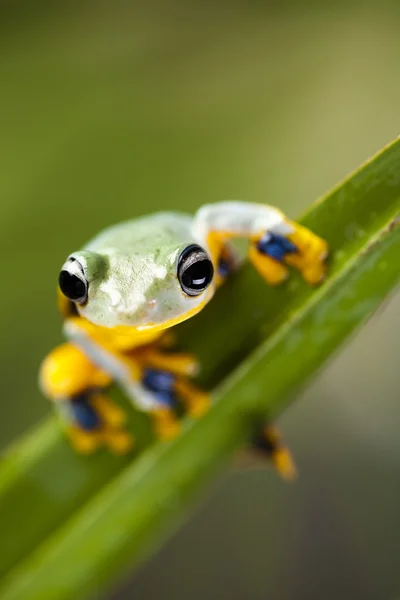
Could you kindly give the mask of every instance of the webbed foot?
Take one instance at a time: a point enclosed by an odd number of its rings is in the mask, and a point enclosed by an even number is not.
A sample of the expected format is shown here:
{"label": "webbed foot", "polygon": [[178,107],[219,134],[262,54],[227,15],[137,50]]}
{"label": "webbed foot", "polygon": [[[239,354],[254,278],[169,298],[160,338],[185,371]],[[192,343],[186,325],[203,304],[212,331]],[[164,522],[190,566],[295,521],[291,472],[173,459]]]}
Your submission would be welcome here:
{"label": "webbed foot", "polygon": [[271,285],[277,285],[283,282],[289,275],[288,266],[296,268],[307,283],[314,285],[323,281],[326,275],[326,260],[328,253],[328,247],[327,242],[306,228],[294,222],[287,222],[288,228],[292,230],[285,235],[268,231],[255,239],[249,250],[249,259],[267,282]]}
{"label": "webbed foot", "polygon": [[125,454],[133,447],[133,438],[123,427],[125,420],[125,415],[124,411],[103,394],[96,391],[88,391],[67,400],[56,401],[63,418],[67,423],[66,431],[73,447],[79,452],[85,454],[90,454],[102,447],[106,447],[115,454]]}
{"label": "webbed foot", "polygon": [[209,396],[190,382],[189,378],[198,373],[198,363],[193,355],[186,353],[163,352],[157,348],[152,347],[141,350],[139,359],[142,365],[142,373],[141,384],[147,392],[154,397],[154,408],[150,411],[153,416],[156,435],[163,439],[170,439],[178,435],[180,428],[179,416],[183,411],[194,417],[200,417],[209,408]]}

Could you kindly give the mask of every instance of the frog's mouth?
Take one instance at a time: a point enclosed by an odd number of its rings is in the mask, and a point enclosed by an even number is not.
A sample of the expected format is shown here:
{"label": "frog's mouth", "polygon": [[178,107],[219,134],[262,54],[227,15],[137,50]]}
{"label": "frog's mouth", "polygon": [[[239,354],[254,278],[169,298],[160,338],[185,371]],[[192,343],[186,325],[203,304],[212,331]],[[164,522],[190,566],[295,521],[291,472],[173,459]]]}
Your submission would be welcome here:
{"label": "frog's mouth", "polygon": [[202,300],[202,301],[197,304],[184,313],[171,319],[161,322],[153,322],[150,320],[144,325],[128,325],[122,324],[111,327],[111,328],[116,334],[129,336],[131,335],[143,333],[157,333],[166,330],[187,320],[199,313],[209,301],[213,297],[214,291],[211,286],[206,291]]}

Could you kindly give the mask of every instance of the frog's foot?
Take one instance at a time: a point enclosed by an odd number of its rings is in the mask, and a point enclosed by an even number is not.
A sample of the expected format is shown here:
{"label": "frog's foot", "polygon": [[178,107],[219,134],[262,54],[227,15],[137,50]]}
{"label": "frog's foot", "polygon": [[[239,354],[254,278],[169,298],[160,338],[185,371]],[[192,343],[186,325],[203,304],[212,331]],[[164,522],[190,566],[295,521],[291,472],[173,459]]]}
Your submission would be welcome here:
{"label": "frog's foot", "polygon": [[283,479],[290,480],[296,479],[297,474],[297,470],[289,449],[284,444],[281,436],[276,427],[269,423],[262,426],[256,433],[251,444],[251,449],[257,454],[262,457],[266,456],[271,462]]}
{"label": "frog's foot", "polygon": [[92,391],[88,391],[67,400],[61,400],[57,402],[61,414],[68,423],[66,430],[72,444],[77,451],[84,454],[89,454],[104,446],[116,454],[125,454],[132,448],[133,440],[130,434],[122,428],[125,421],[125,415],[124,411],[103,394]]}
{"label": "frog's foot", "polygon": [[178,415],[182,406],[191,416],[198,417],[208,409],[209,403],[208,395],[201,391],[184,377],[170,371],[146,366],[143,370],[142,384],[145,390],[153,396],[154,400],[154,405],[151,411],[154,421],[155,428],[157,436],[165,439],[169,439],[176,436],[179,432],[180,426],[177,415]]}
{"label": "frog's foot", "polygon": [[[274,285],[282,283],[288,276],[287,264],[299,270],[303,278],[309,284],[319,284],[326,277],[326,260],[328,253],[328,246],[325,241],[304,227],[294,222],[287,222],[284,228],[280,228],[279,233],[268,231],[254,238],[249,250],[249,258],[255,267],[269,284]],[[281,231],[287,229],[288,233],[282,234]]]}

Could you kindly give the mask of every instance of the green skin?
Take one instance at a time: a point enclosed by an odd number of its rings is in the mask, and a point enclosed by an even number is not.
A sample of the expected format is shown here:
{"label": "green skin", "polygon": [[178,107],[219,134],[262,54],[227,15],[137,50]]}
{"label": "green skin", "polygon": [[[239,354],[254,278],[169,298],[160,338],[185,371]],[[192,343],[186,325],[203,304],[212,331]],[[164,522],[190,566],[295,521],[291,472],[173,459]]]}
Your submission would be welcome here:
{"label": "green skin", "polygon": [[192,244],[198,244],[207,251],[206,241],[192,232],[193,217],[177,213],[159,213],[110,227],[91,240],[83,249],[70,255],[69,259],[76,259],[82,265],[88,285],[88,300],[84,306],[77,306],[79,313],[94,324],[112,328],[121,325],[132,326],[140,330],[156,326],[168,326],[169,322],[180,318],[202,306],[213,295],[214,287],[213,283],[199,296],[187,296],[182,290],[177,277],[177,266],[179,257],[184,248]]}
{"label": "green skin", "polygon": [[[214,280],[200,295],[188,295],[184,293],[177,277],[178,261],[182,251],[191,244],[197,244],[206,251],[215,264],[219,257],[211,257],[208,241],[211,234],[225,233],[229,236],[251,238],[268,231],[281,235],[287,235],[293,232],[293,228],[278,209],[266,205],[229,201],[204,206],[193,216],[177,213],[159,213],[123,223],[106,229],[86,245],[83,250],[72,254],[63,267],[68,270],[80,268],[89,285],[87,302],[77,306],[79,313],[94,324],[111,328],[121,325],[133,327],[139,330],[151,328],[166,328],[195,314],[211,299],[215,290]],[[76,264],[71,266],[71,259],[76,259]]]}
{"label": "green skin", "polygon": [[[164,400],[156,392],[170,393],[168,385],[165,390],[154,390],[152,386],[165,385],[155,378],[152,384],[142,378],[140,365],[124,352],[155,342],[164,330],[198,313],[212,297],[215,291],[217,277],[213,277],[209,261],[213,261],[214,273],[218,271],[220,257],[229,253],[227,245],[231,237],[244,237],[251,240],[252,262],[266,276],[262,254],[260,263],[255,242],[265,235],[273,240],[273,236],[288,236],[294,232],[294,225],[277,209],[265,205],[230,201],[204,206],[193,216],[177,213],[160,213],[125,222],[106,229],[93,239],[82,250],[72,253],[63,265],[60,277],[60,289],[75,303],[78,313],[84,319],[66,318],[63,331],[74,346],[78,346],[90,361],[114,380],[138,408],[147,411],[165,411]],[[195,363],[187,358],[181,363],[182,375],[191,376]],[[273,273],[272,283],[280,282],[282,274],[286,276],[285,267],[279,266],[277,280],[275,266],[267,262]],[[192,386],[181,387],[181,393],[202,397]],[[168,371],[168,360],[158,357],[162,361]],[[44,382],[44,389],[51,387]]]}
{"label": "green skin", "polygon": [[[79,278],[87,287],[87,296],[75,302],[78,313],[88,322],[117,334],[123,333],[132,339],[132,348],[148,342],[147,331],[155,340],[158,333],[192,316],[201,310],[212,297],[216,288],[216,277],[202,291],[193,295],[183,289],[178,277],[178,263],[184,249],[194,244],[200,247],[213,262],[216,272],[219,256],[212,256],[208,242],[214,234],[230,237],[245,237],[251,239],[268,231],[281,235],[288,235],[293,231],[293,227],[280,211],[270,206],[233,201],[202,206],[194,217],[180,213],[158,213],[110,227],[99,234],[81,250],[70,255],[62,269]],[[80,347],[93,363],[113,377],[122,387],[135,404],[145,410],[153,409],[158,403],[151,394],[133,378],[130,368],[119,354],[101,342],[95,340],[75,319],[66,319],[64,326],[64,332],[69,340]]]}

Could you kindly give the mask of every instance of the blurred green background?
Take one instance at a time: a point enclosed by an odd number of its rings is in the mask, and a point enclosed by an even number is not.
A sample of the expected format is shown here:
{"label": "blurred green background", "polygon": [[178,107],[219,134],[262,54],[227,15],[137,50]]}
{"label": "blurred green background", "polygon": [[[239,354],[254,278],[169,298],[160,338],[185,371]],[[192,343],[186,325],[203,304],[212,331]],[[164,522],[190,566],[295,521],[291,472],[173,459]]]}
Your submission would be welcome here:
{"label": "blurred green background", "polygon": [[[0,240],[2,280],[0,302],[1,413],[0,442],[3,447],[50,410],[36,388],[37,368],[44,354],[60,341],[60,322],[55,305],[55,286],[59,268],[65,257],[106,224],[158,209],[194,209],[203,203],[234,198],[277,204],[293,217],[400,131],[400,7],[396,1],[290,2],[145,2],[27,2],[9,0],[0,4]],[[400,441],[399,298],[393,298],[280,420],[302,472],[298,484],[288,487],[266,470],[239,472],[232,468],[179,533],[141,570],[115,592],[119,598],[213,599],[330,600],[394,600],[400,597]]]}

